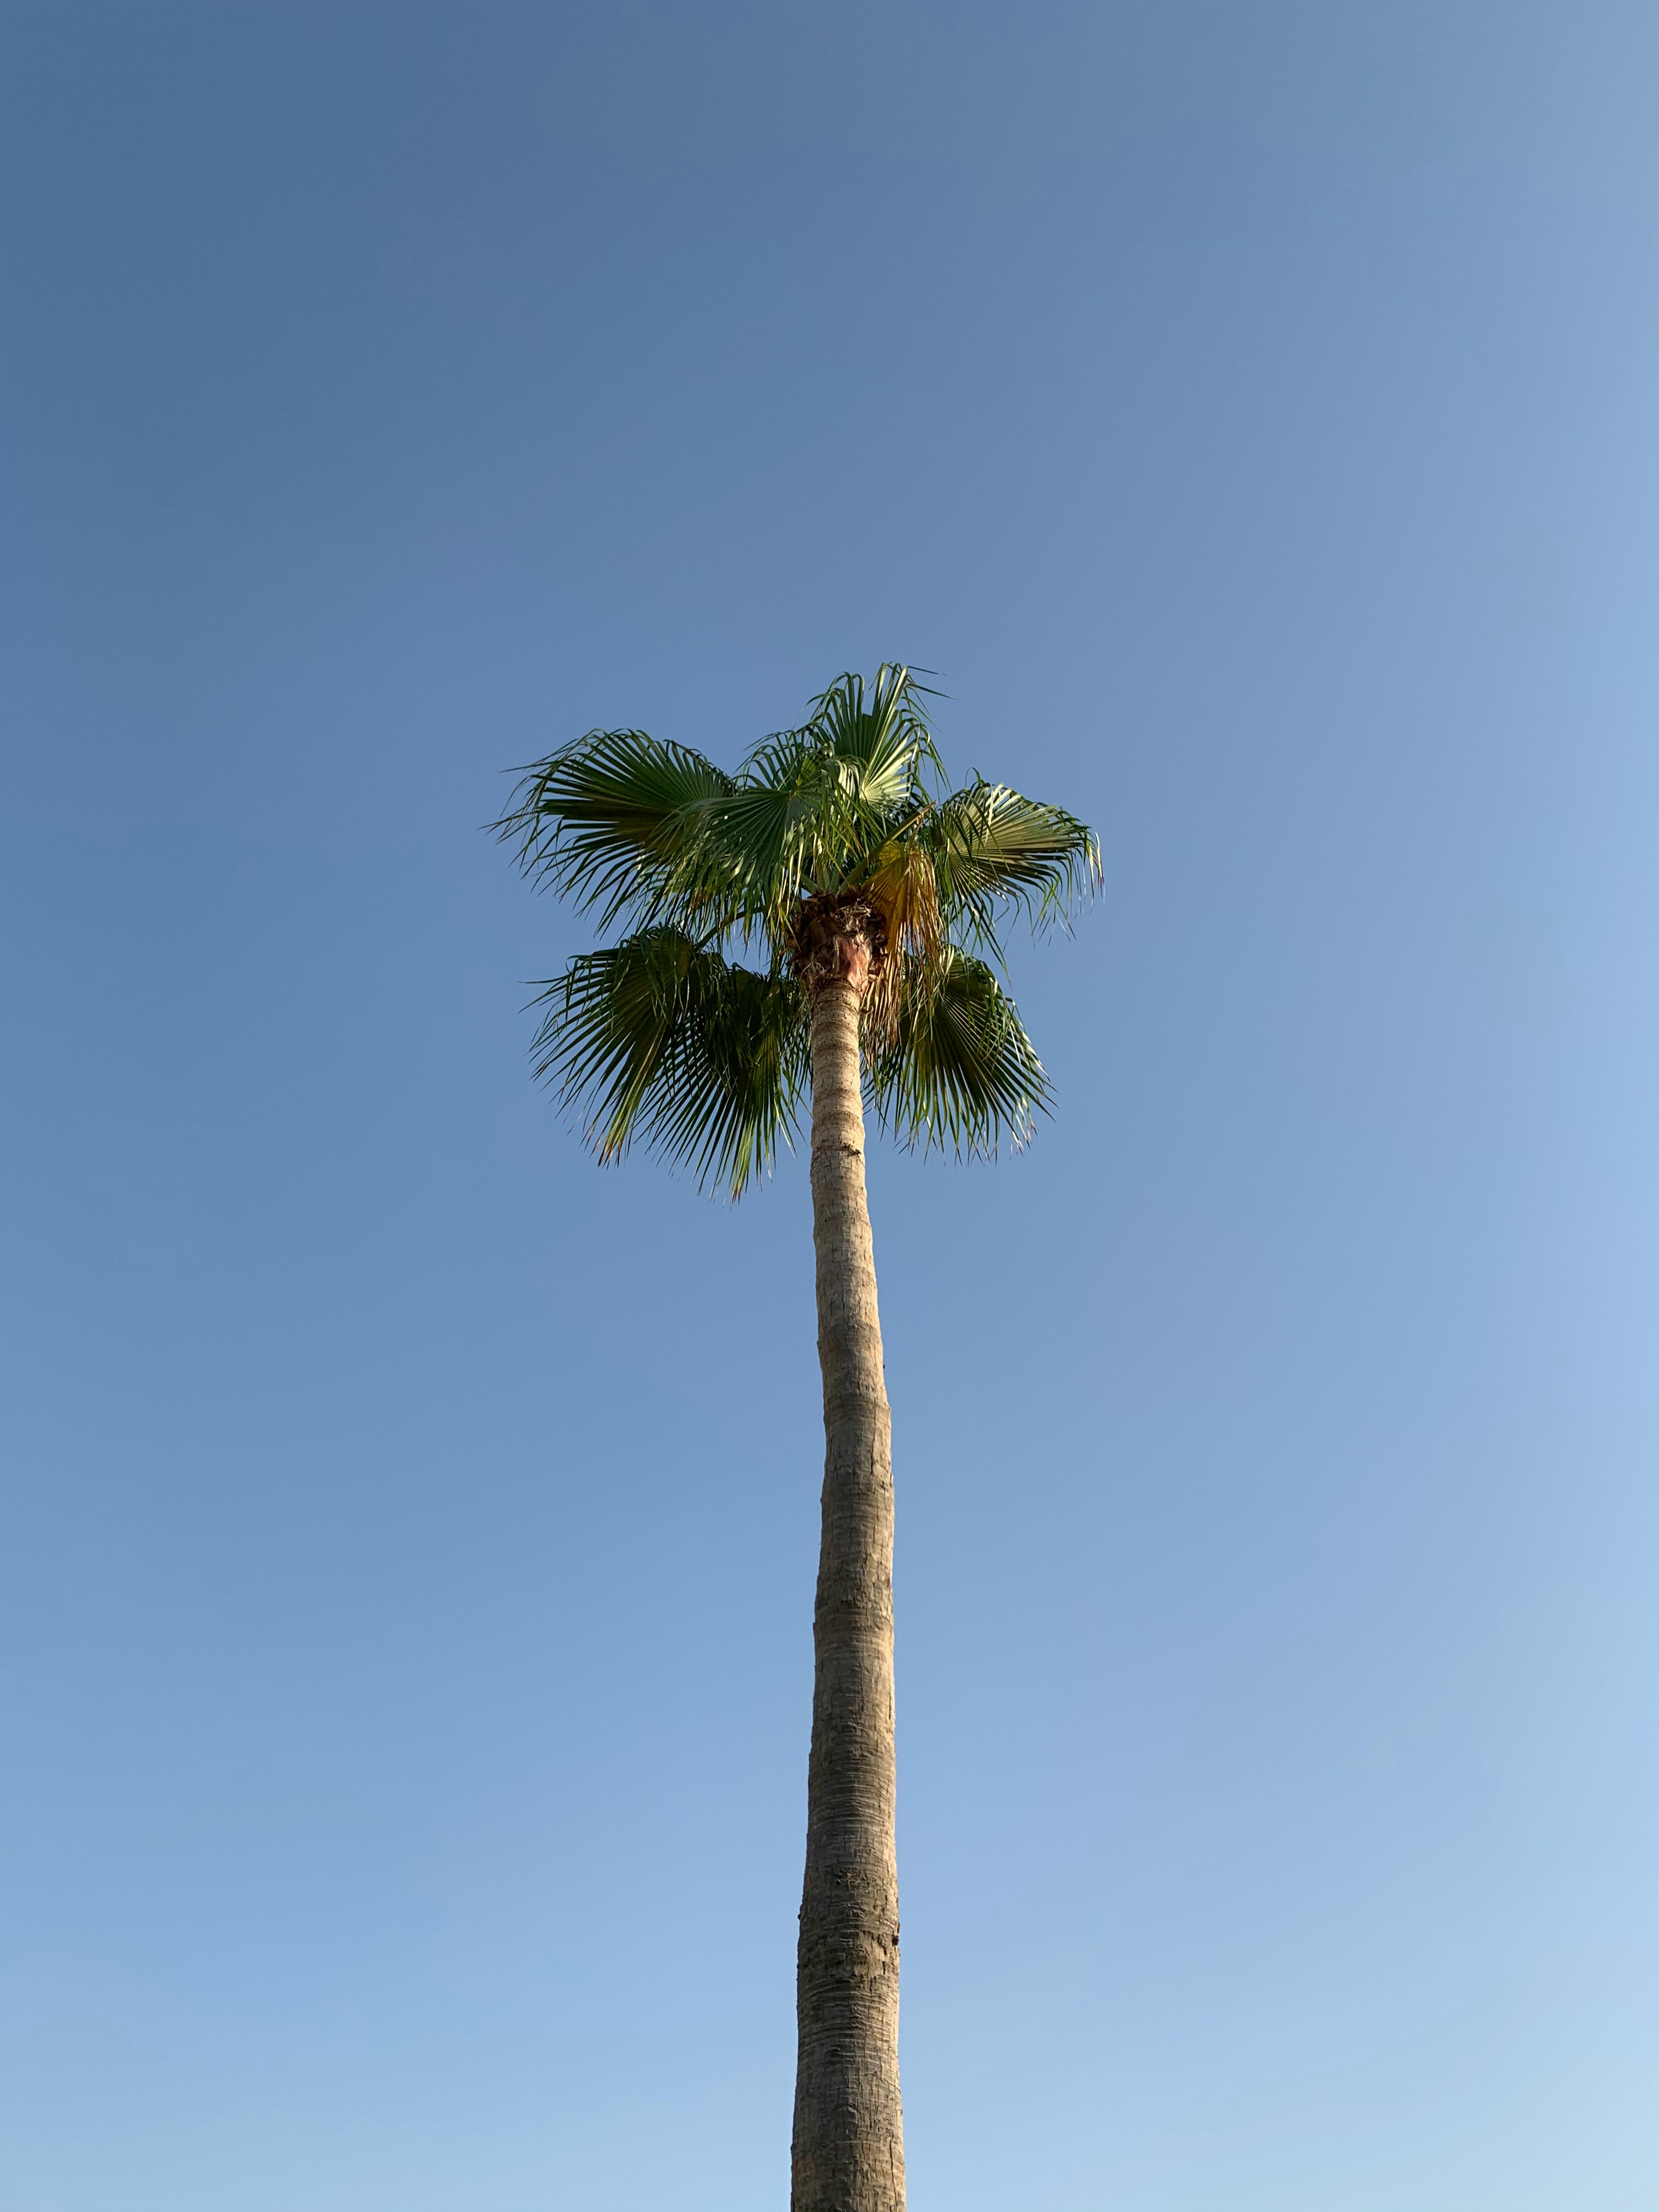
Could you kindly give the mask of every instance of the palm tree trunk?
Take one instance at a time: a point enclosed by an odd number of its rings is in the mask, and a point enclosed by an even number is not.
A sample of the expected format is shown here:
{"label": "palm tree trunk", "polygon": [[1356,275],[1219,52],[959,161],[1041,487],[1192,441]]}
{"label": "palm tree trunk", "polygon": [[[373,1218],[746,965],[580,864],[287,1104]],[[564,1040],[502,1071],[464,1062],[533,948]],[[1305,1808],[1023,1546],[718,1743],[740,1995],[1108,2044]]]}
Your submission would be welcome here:
{"label": "palm tree trunk", "polygon": [[856,981],[843,973],[824,978],[813,992],[811,1167],[819,1345],[826,1440],[820,1565],[814,1617],[815,1681],[808,1790],[807,1849],[798,1955],[799,2045],[790,2212],[903,2212],[905,2185],[897,2058],[898,1938],[891,1585],[893,1510],[890,1431],[866,1192],[859,1042],[861,960]]}

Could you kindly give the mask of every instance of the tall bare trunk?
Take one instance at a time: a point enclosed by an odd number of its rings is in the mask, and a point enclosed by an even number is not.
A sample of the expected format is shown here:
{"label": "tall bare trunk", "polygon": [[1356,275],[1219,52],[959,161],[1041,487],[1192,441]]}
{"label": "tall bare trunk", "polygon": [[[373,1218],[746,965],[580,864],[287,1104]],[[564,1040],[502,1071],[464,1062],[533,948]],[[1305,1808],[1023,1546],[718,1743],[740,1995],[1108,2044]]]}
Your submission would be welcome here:
{"label": "tall bare trunk", "polygon": [[815,1610],[815,1682],[808,1791],[807,1850],[798,1957],[799,2052],[793,2153],[791,2212],[903,2212],[905,2185],[897,2058],[899,1935],[895,1826],[896,1795],[891,1590],[893,1511],[890,1430],[866,1193],[858,1014],[868,949],[858,946],[813,990],[811,1167],[818,1329],[826,1440],[820,1565]]}

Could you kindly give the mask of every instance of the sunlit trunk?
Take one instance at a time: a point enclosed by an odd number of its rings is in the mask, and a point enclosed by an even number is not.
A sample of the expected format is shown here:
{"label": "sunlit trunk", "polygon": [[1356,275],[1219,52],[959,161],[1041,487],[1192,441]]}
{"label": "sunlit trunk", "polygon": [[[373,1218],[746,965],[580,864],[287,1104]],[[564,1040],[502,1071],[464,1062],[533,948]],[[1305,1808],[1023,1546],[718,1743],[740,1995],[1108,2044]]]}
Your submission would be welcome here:
{"label": "sunlit trunk", "polygon": [[806,1858],[798,1956],[799,2053],[793,2154],[791,2212],[903,2212],[905,2185],[897,2053],[899,1969],[891,1584],[893,1513],[890,1426],[866,1194],[858,1012],[864,961],[817,983],[812,1006],[811,1185],[826,1450],[820,1563],[814,1619],[815,1680],[809,1777]]}

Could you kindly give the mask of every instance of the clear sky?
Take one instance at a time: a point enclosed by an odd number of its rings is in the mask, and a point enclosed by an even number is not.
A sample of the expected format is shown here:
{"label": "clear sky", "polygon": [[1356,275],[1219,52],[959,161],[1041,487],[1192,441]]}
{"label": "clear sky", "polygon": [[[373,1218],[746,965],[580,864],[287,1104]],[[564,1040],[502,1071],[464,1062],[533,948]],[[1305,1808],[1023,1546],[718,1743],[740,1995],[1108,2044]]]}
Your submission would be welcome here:
{"label": "clear sky", "polygon": [[734,1213],[641,1158],[602,1174],[530,1084],[526,988],[586,939],[479,831],[507,789],[499,772],[599,723],[640,725],[734,761],[842,668],[902,656],[938,672],[945,755],[1085,814],[1100,828],[1105,896],[1070,942],[1016,948],[1014,987],[1054,1078],[1058,1112],[1030,1152],[993,1169],[872,1154],[897,1483],[904,2047],[913,2212],[1648,2212],[1659,2202],[1659,13],[1606,0],[1134,0],[1132,5],[11,3],[3,12],[5,882],[8,1131],[3,2205],[8,2212],[776,2212],[785,2197],[820,1443],[806,1192],[799,1158]]}

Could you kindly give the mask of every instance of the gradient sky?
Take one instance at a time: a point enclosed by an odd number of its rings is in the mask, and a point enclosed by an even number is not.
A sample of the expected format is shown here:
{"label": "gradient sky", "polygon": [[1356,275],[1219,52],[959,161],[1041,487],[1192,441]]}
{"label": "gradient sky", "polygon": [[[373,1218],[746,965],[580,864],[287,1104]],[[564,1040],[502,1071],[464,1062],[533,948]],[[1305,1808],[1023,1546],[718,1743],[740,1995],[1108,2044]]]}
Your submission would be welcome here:
{"label": "gradient sky", "polygon": [[480,832],[517,764],[597,723],[641,725],[733,762],[842,668],[902,656],[937,672],[945,757],[1071,806],[1100,828],[1106,890],[1071,941],[1016,948],[1013,981],[1059,1095],[1033,1150],[988,1170],[872,1152],[872,1192],[895,1418],[906,2096],[913,2212],[1649,2212],[1659,2200],[1656,1025],[1659,504],[1659,13],[1601,0],[1154,0],[1075,6],[7,0],[0,64],[7,849],[4,2212],[775,2212],[785,2201],[820,1444],[805,1174],[799,1157],[734,1213],[643,1158],[599,1173],[527,1079],[526,988],[586,939]]}

